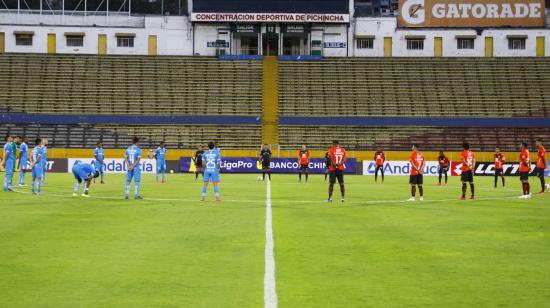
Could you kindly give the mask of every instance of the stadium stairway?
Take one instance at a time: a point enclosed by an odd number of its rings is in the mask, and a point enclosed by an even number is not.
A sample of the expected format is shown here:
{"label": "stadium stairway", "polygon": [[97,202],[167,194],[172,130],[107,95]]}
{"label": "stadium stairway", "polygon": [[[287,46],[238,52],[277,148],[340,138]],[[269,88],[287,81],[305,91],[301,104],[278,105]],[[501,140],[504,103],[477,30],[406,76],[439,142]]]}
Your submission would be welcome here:
{"label": "stadium stairway", "polygon": [[279,144],[279,129],[278,125],[279,121],[278,115],[279,109],[278,105],[279,101],[278,93],[279,77],[278,64],[277,57],[273,56],[266,56],[263,60],[263,84],[262,107],[262,143],[267,144],[275,145]]}

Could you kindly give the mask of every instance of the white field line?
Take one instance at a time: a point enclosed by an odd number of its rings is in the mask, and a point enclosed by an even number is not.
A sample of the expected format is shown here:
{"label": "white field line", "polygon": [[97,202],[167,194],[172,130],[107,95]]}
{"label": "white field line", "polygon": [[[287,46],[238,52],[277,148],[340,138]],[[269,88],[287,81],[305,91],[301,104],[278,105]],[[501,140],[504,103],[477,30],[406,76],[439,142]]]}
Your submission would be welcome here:
{"label": "white field line", "polygon": [[271,191],[271,187],[270,180],[267,181],[266,204],[266,233],[265,256],[264,290],[264,307],[269,308],[276,308],[278,305],[278,300],[276,292],[275,269],[274,246],[272,223]]}

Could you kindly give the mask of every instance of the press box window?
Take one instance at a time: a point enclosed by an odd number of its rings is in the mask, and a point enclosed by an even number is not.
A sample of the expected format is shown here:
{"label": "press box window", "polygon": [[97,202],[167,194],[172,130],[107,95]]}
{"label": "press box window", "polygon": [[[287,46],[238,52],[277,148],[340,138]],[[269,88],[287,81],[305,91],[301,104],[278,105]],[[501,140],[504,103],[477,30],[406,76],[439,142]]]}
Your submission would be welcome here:
{"label": "press box window", "polygon": [[81,35],[67,35],[66,38],[66,45],[69,47],[82,47],[83,45],[83,38],[85,38]]}
{"label": "press box window", "polygon": [[374,39],[370,38],[366,39],[357,39],[356,41],[356,45],[357,49],[373,49],[374,43]]}
{"label": "press box window", "polygon": [[18,35],[16,32],[15,37],[16,41],[16,45],[21,46],[32,46],[33,42],[33,34],[29,34],[25,33],[26,34],[19,33]]}
{"label": "press box window", "polygon": [[407,49],[410,50],[423,50],[424,48],[424,39],[407,39]]}
{"label": "press box window", "polygon": [[457,41],[457,49],[474,49],[475,40],[472,38],[458,38]]}
{"label": "press box window", "polygon": [[508,38],[508,48],[511,50],[522,50],[526,49],[526,38]]}
{"label": "press box window", "polygon": [[133,35],[117,35],[117,47],[133,48],[134,46],[134,40],[135,36]]}

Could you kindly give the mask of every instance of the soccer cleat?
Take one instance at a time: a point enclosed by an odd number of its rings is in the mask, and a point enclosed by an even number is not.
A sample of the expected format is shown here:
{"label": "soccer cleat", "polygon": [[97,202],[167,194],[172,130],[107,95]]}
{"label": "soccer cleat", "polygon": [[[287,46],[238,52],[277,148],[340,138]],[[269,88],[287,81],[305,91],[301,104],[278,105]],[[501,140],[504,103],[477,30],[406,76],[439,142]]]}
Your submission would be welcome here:
{"label": "soccer cleat", "polygon": [[412,202],[416,201],[416,198],[414,197],[412,197],[406,200],[408,202]]}
{"label": "soccer cleat", "polygon": [[527,195],[522,195],[517,198],[519,199],[526,199],[527,197]]}
{"label": "soccer cleat", "polygon": [[91,197],[87,194],[83,194],[80,196],[87,198]]}
{"label": "soccer cleat", "polygon": [[545,191],[542,191],[538,193],[540,195],[544,195],[545,193]]}
{"label": "soccer cleat", "polygon": [[127,195],[125,195],[125,199],[129,199],[129,196]]}
{"label": "soccer cleat", "polygon": [[424,198],[422,197],[419,198],[420,201],[424,201]]}
{"label": "soccer cleat", "polygon": [[470,200],[474,200],[475,198],[476,197],[472,196],[471,195]]}
{"label": "soccer cleat", "polygon": [[324,202],[331,203],[333,202],[333,200],[329,198],[330,199],[328,199]]}
{"label": "soccer cleat", "polygon": [[530,199],[532,195],[530,194],[532,193],[530,193],[526,195],[525,199]]}
{"label": "soccer cleat", "polygon": [[103,182],[102,180],[100,184],[105,184],[104,180]]}
{"label": "soccer cleat", "polygon": [[342,198],[341,201],[343,203],[345,203],[345,198]]}
{"label": "soccer cleat", "polygon": [[142,200],[143,198],[142,197],[138,195],[139,196],[135,196],[134,199],[138,200]]}
{"label": "soccer cleat", "polygon": [[437,186],[442,186],[442,184],[440,183],[438,183]]}
{"label": "soccer cleat", "polygon": [[20,183],[17,185],[20,187],[26,187],[27,185]]}
{"label": "soccer cleat", "polygon": [[221,202],[221,199],[220,198],[216,198],[216,202]]}
{"label": "soccer cleat", "polygon": [[459,200],[466,200],[466,197],[462,196],[462,198],[461,196]]}
{"label": "soccer cleat", "polygon": [[72,195],[73,197],[77,197],[79,195],[77,193],[73,193]]}

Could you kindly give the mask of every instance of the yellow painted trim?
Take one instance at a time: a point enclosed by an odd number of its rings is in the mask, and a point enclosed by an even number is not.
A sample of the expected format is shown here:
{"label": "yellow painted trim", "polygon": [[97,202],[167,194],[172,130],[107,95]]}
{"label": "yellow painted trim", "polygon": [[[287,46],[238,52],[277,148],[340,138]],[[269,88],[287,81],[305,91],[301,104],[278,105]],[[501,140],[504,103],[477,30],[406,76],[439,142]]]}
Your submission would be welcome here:
{"label": "yellow painted trim", "polygon": [[442,37],[435,37],[434,40],[434,56],[437,57],[442,57],[443,55],[443,42]]}
{"label": "yellow painted trim", "polygon": [[279,143],[278,126],[279,117],[278,112],[278,81],[279,77],[278,66],[278,61],[276,56],[266,56],[263,61],[262,94],[262,143],[265,143],[275,145]]}
{"label": "yellow painted trim", "polygon": [[0,32],[0,54],[4,53],[5,51],[5,34],[4,32]]}
{"label": "yellow painted trim", "polygon": [[493,37],[485,37],[485,57],[493,57]]}
{"label": "yellow painted trim", "polygon": [[98,37],[98,54],[103,55],[107,53],[107,38],[106,34],[99,34]]}
{"label": "yellow painted trim", "polygon": [[384,57],[392,57],[392,47],[393,49],[392,37],[384,37]]}
{"label": "yellow painted trim", "polygon": [[538,36],[536,39],[536,56],[539,57],[544,57],[545,55],[545,37],[543,36]]}
{"label": "yellow painted trim", "polygon": [[157,36],[155,35],[149,35],[148,40],[148,55],[152,56],[157,55]]}
{"label": "yellow painted trim", "polygon": [[[93,158],[93,149],[70,149],[48,148],[48,158]],[[222,157],[255,157],[259,156],[259,151],[255,150],[221,150]],[[180,150],[172,149],[168,149],[166,158],[169,160],[177,160],[181,157],[191,157],[195,155],[196,149],[190,149]],[[410,155],[410,151],[387,151],[385,154],[388,161],[399,161],[408,160]],[[348,158],[355,158],[359,161],[367,160],[368,161],[373,160],[374,151],[347,151]],[[279,153],[275,150],[273,151],[274,157],[293,158],[298,158],[298,149],[282,151]],[[125,149],[105,149],[105,156],[108,158],[124,158]],[[477,161],[492,162],[494,153],[492,152],[475,152]],[[520,152],[504,152],[508,162],[516,162]],[[423,153],[427,160],[435,161],[440,153],[428,151]],[[445,152],[451,161],[460,161],[460,152]],[[323,158],[326,151],[311,151],[311,157],[316,158]],[[532,150],[531,155],[533,160],[536,159],[537,152]],[[149,149],[143,148],[144,156]],[[0,158],[2,154],[2,150],[0,148]]]}
{"label": "yellow painted trim", "polygon": [[50,54],[55,54],[56,52],[56,34],[54,33],[49,33],[47,36],[47,52]]}

